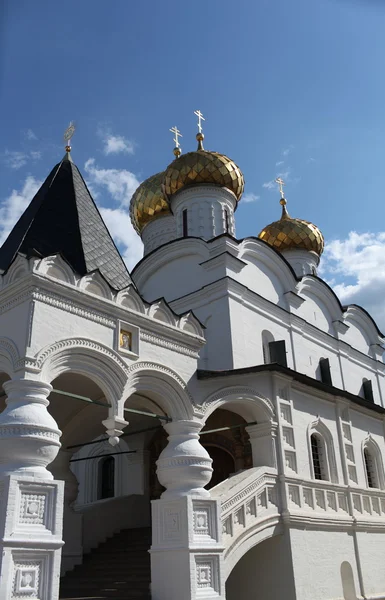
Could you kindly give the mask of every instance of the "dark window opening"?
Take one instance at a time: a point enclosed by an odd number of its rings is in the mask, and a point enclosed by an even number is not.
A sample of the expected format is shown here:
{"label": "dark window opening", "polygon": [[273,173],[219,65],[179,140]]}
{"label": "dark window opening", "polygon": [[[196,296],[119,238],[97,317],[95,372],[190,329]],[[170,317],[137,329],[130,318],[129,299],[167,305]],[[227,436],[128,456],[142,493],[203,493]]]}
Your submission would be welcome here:
{"label": "dark window opening", "polygon": [[364,380],[362,386],[362,390],[364,398],[368,401],[374,403],[374,397],[373,393],[372,382],[369,380]]}
{"label": "dark window opening", "polygon": [[317,435],[313,434],[311,436],[311,446],[314,474],[315,479],[321,480],[323,479],[322,468],[322,450],[321,443]]}
{"label": "dark window opening", "polygon": [[183,233],[183,237],[187,237],[188,235],[188,213],[187,209],[184,209],[182,212],[182,223]]}
{"label": "dark window opening", "polygon": [[110,456],[103,459],[99,464],[99,499],[111,498],[115,496],[115,462],[114,457]]}
{"label": "dark window opening", "polygon": [[364,452],[364,456],[365,466],[368,484],[368,487],[373,488],[377,487],[375,481],[374,471],[373,466],[373,461],[371,456],[368,450],[365,447]]}
{"label": "dark window opening", "polygon": [[230,218],[229,213],[227,209],[224,210],[225,214],[225,229],[226,233],[229,233],[230,231]]}
{"label": "dark window opening", "polygon": [[269,342],[269,357],[271,363],[276,363],[284,367],[287,367],[286,346],[284,339],[279,341],[275,341]]}
{"label": "dark window opening", "polygon": [[321,381],[326,384],[332,386],[332,382],[330,365],[329,360],[328,358],[321,358],[319,362]]}

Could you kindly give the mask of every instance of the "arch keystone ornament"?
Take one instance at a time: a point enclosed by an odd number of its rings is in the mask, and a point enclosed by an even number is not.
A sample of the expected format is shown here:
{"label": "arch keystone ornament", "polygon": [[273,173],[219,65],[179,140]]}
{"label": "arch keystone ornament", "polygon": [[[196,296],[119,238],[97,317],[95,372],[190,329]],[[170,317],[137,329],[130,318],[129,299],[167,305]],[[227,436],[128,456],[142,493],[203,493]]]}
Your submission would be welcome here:
{"label": "arch keystone ornament", "polygon": [[0,506],[0,599],[5,600],[16,598],[35,598],[41,600],[57,600],[59,592],[59,579],[62,539],[64,481],[54,481],[47,467],[56,457],[60,447],[60,432],[54,419],[47,411],[48,396],[52,389],[52,385],[41,381],[22,379],[8,381],[2,384],[7,395],[6,407],[0,416],[0,492],[2,499]]}

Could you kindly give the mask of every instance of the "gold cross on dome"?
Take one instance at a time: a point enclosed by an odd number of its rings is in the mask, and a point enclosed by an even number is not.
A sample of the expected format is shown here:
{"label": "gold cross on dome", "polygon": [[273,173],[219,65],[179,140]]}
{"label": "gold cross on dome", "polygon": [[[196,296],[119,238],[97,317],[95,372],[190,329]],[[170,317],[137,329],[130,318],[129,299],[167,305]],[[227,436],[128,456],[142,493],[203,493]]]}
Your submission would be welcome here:
{"label": "gold cross on dome", "polygon": [[284,197],[283,186],[286,185],[282,178],[278,177],[275,180],[275,181],[279,186],[279,190],[281,195],[281,199],[285,198]]}
{"label": "gold cross on dome", "polygon": [[198,118],[198,129],[199,133],[202,133],[202,121],[205,121],[205,119],[203,116],[203,115],[200,110],[197,110],[193,112]]}
{"label": "gold cross on dome", "polygon": [[175,126],[169,130],[170,132],[174,133],[175,137],[174,136],[173,140],[175,143],[175,147],[179,149],[180,148],[179,137],[183,137],[182,135],[176,126]]}

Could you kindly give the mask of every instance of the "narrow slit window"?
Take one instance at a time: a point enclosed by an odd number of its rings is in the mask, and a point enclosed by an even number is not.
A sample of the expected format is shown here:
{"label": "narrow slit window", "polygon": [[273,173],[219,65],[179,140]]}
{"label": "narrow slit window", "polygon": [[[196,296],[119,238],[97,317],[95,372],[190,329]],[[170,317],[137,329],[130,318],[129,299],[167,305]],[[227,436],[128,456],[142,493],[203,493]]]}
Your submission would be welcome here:
{"label": "narrow slit window", "polygon": [[188,213],[187,209],[184,209],[182,212],[182,223],[183,237],[187,237],[188,235]]}
{"label": "narrow slit window", "polygon": [[230,233],[230,218],[229,213],[227,209],[224,210],[225,214],[225,229],[226,233]]}

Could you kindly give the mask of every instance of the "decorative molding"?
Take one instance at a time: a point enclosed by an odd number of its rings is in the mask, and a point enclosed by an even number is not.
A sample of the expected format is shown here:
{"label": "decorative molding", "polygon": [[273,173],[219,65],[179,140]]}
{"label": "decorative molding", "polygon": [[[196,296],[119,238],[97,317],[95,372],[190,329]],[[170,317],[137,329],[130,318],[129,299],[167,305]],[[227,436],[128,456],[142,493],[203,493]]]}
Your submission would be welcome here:
{"label": "decorative molding", "polygon": [[86,338],[77,337],[73,338],[68,338],[57,342],[47,347],[39,352],[36,357],[36,366],[41,369],[48,358],[59,351],[74,348],[78,348],[82,347],[103,354],[115,362],[120,368],[120,369],[128,374],[127,366],[117,353],[108,347],[97,342]]}
{"label": "decorative molding", "polygon": [[[106,326],[113,329],[115,325],[115,320],[96,310],[87,309],[72,301],[51,293],[40,291],[39,288],[35,288],[32,292],[33,299],[34,299],[54,307],[82,317],[86,319]],[[103,296],[99,297],[103,299]]]}
{"label": "decorative molding", "polygon": [[175,342],[172,342],[161,336],[152,334],[149,330],[141,330],[140,335],[140,339],[151,344],[166,348],[176,352],[187,356],[193,358],[197,358],[199,354],[199,351],[190,348],[184,345],[179,344]]}
{"label": "decorative molding", "polygon": [[257,392],[254,388],[243,386],[234,386],[232,387],[222,388],[209,396],[200,406],[207,418],[213,412],[222,405],[231,402],[236,402],[240,404],[252,400],[252,406],[248,406],[249,410],[256,410],[259,414],[259,418],[255,420],[261,422],[265,422],[274,418],[275,413],[273,404],[268,398]]}

